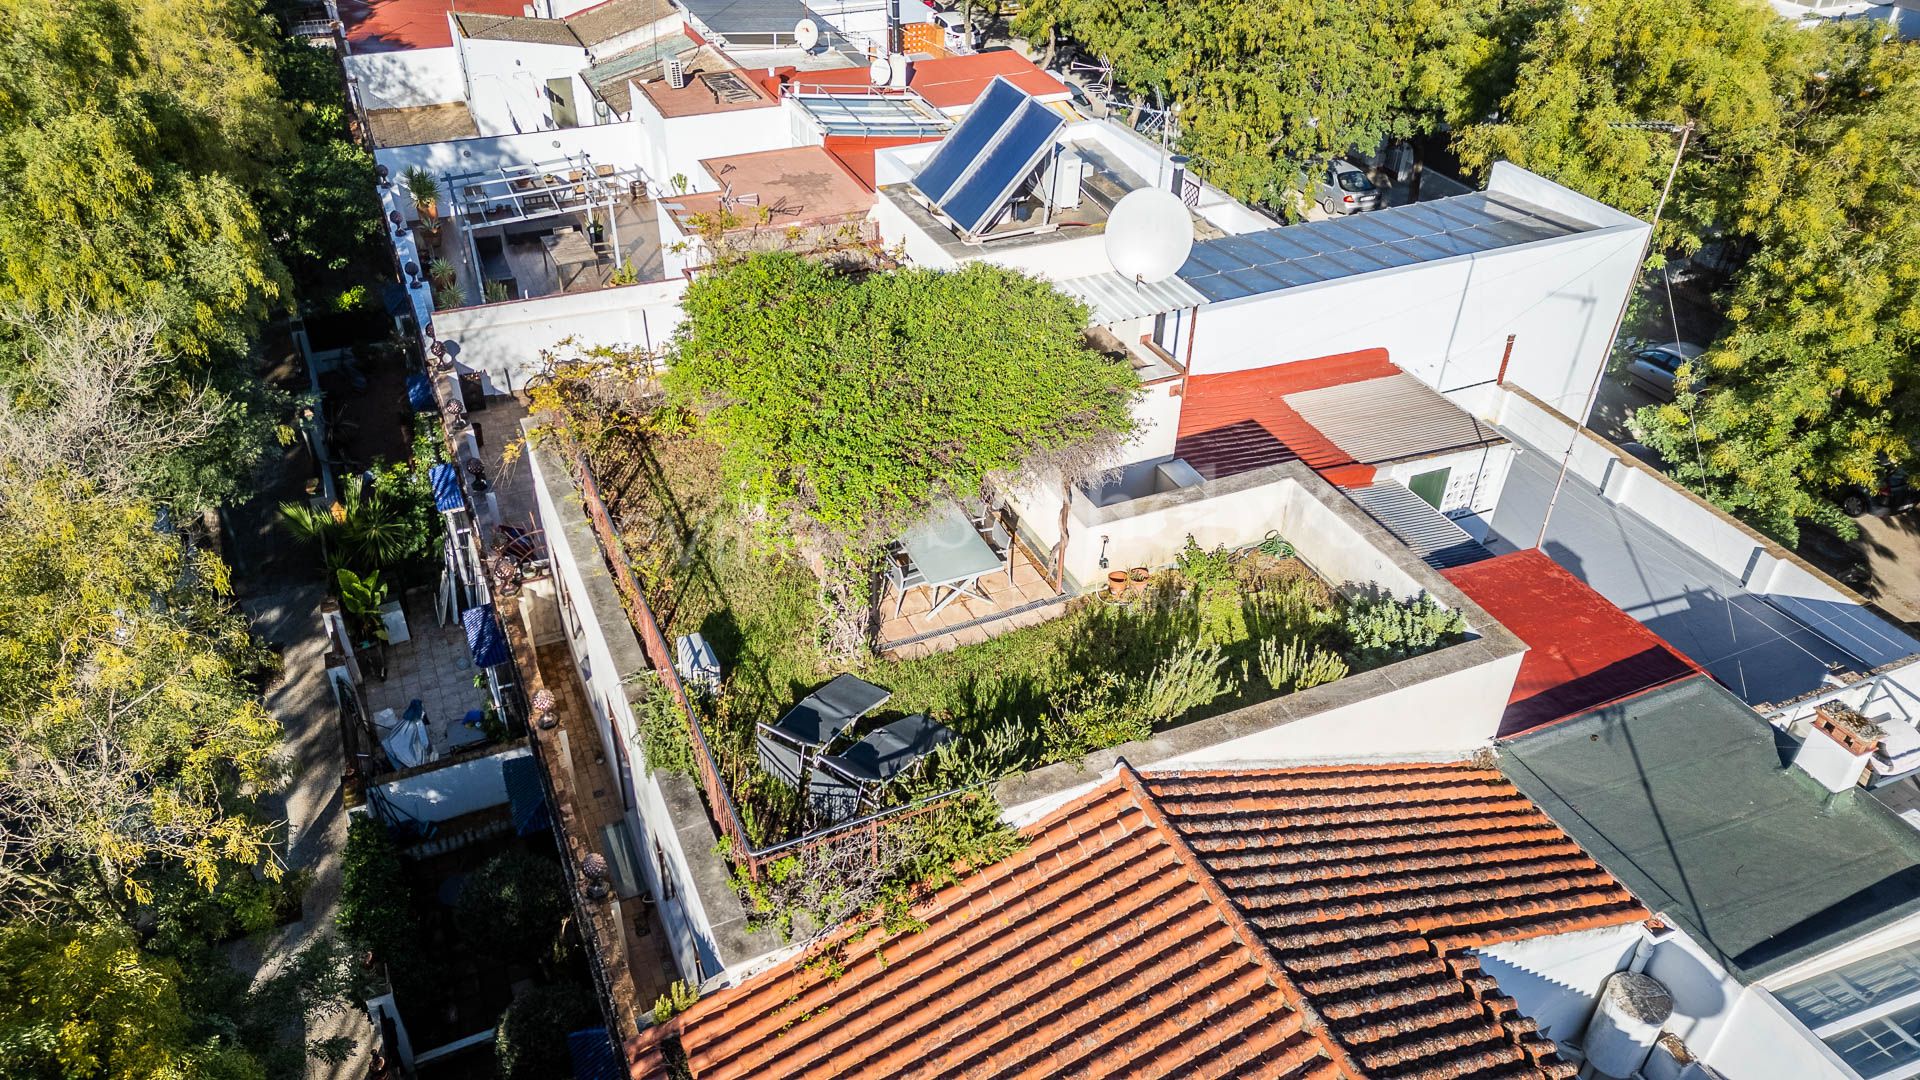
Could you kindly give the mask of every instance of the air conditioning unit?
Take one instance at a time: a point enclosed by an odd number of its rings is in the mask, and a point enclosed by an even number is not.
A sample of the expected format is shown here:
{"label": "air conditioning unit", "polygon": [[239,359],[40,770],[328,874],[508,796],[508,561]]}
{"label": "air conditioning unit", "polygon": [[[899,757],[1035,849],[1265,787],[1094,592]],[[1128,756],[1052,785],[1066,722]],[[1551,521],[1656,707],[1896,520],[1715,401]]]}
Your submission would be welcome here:
{"label": "air conditioning unit", "polygon": [[684,89],[688,82],[687,75],[682,61],[677,58],[669,58],[665,64],[665,78],[670,87],[674,89]]}

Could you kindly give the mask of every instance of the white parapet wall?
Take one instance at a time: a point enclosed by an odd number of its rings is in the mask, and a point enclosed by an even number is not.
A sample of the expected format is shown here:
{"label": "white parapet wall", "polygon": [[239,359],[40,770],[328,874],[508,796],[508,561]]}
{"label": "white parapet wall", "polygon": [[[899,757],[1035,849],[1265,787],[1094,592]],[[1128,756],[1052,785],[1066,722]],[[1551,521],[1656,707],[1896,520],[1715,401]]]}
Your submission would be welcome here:
{"label": "white parapet wall", "polygon": [[450,342],[459,368],[484,374],[487,394],[507,394],[521,391],[542,368],[542,353],[571,338],[582,347],[601,346],[658,350],[667,343],[682,319],[680,300],[687,283],[684,277],[580,293],[572,293],[445,310],[434,315],[434,329],[440,340]]}
{"label": "white parapet wall", "polygon": [[411,770],[398,778],[371,786],[369,800],[385,814],[421,822],[441,822],[508,803],[508,795],[504,777],[505,761],[530,756],[531,748],[522,743],[490,754],[444,763],[436,762]]}

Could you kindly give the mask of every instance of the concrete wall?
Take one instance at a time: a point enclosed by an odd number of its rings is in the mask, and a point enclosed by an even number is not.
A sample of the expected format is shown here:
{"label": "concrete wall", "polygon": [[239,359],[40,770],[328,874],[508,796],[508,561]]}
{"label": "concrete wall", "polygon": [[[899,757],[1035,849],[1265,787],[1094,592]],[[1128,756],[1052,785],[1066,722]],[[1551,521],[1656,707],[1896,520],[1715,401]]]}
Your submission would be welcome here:
{"label": "concrete wall", "polygon": [[[682,979],[698,983],[755,962],[781,944],[771,935],[749,936],[745,929],[745,914],[731,886],[724,861],[714,850],[719,837],[706,816],[697,787],[683,776],[643,773],[644,754],[629,696],[630,678],[648,667],[568,473],[536,444],[527,455],[539,513],[545,532],[576,672],[603,723],[603,739],[623,739],[635,768],[635,804],[626,816],[642,869],[667,932]],[[609,764],[619,759],[611,744],[605,748]]]}
{"label": "concrete wall", "polygon": [[1395,364],[1442,391],[1494,380],[1498,374],[1509,334],[1515,338],[1507,377],[1570,415],[1583,415],[1592,380],[1605,361],[1619,305],[1637,266],[1645,226],[1618,227],[1298,287],[1204,307],[1190,367],[1194,375],[1238,371],[1374,348],[1384,348]]}
{"label": "concrete wall", "polygon": [[1393,481],[1405,484],[1414,477],[1443,468],[1451,470],[1440,511],[1457,520],[1475,515],[1490,517],[1497,504],[1515,452],[1511,443],[1503,443],[1495,446],[1476,448],[1380,466],[1375,469],[1375,482]]}
{"label": "concrete wall", "polygon": [[702,159],[797,146],[791,118],[785,105],[673,118],[663,117],[642,90],[635,88],[632,98],[631,121],[639,126],[640,164],[660,191],[672,193],[675,176],[686,179],[685,193],[720,190],[700,164]]}
{"label": "concrete wall", "polygon": [[1456,402],[1557,459],[1572,443],[1568,472],[1596,487],[1607,500],[1628,508],[1654,526],[1676,538],[1747,588],[1846,648],[1873,669],[1920,654],[1920,644],[1867,609],[1863,599],[1783,547],[1679,486],[1661,473],[1585,429],[1576,432],[1572,422],[1530,394],[1492,385],[1455,395]]}
{"label": "concrete wall", "polygon": [[504,777],[504,761],[530,756],[532,750],[523,743],[487,755],[444,764],[432,763],[397,779],[374,785],[375,800],[382,811],[425,822],[439,822],[505,804],[508,800]]}
{"label": "concrete wall", "polygon": [[661,348],[681,321],[679,301],[686,285],[685,278],[446,310],[434,315],[434,327],[441,340],[454,343],[459,368],[484,373],[488,394],[506,394],[521,389],[541,367],[541,352],[569,337],[579,338],[580,344]]}
{"label": "concrete wall", "polygon": [[1513,997],[1524,1014],[1539,1021],[1541,1035],[1562,1042],[1579,1041],[1592,1014],[1601,985],[1608,976],[1627,967],[1645,931],[1637,924],[1504,943],[1472,951],[1481,958],[1482,970],[1497,979],[1501,991]]}
{"label": "concrete wall", "polygon": [[482,136],[497,136],[549,130],[556,127],[552,103],[546,94],[546,80],[564,77],[572,82],[577,121],[588,126],[593,123],[592,97],[578,74],[589,63],[586,51],[578,47],[520,42],[456,38],[456,45],[463,58],[468,102],[476,124]]}
{"label": "concrete wall", "polygon": [[458,54],[453,47],[392,52],[368,53],[347,56],[343,62],[349,82],[362,107],[368,110],[413,107],[464,100],[466,91]]}

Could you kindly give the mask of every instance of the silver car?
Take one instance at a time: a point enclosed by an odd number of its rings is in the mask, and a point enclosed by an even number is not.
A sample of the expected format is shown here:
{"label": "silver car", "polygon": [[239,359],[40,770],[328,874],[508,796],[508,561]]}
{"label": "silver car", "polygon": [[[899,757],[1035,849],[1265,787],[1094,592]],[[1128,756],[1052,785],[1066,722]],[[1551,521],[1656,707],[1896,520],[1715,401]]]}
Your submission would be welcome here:
{"label": "silver car", "polygon": [[1318,186],[1316,201],[1323,212],[1330,216],[1345,215],[1378,209],[1384,204],[1383,194],[1372,182],[1363,170],[1345,161],[1337,160],[1330,163]]}
{"label": "silver car", "polygon": [[1674,395],[1675,376],[1680,366],[1697,358],[1705,352],[1704,346],[1685,342],[1673,342],[1663,344],[1634,346],[1630,354],[1627,371],[1630,382],[1660,400],[1671,400]]}

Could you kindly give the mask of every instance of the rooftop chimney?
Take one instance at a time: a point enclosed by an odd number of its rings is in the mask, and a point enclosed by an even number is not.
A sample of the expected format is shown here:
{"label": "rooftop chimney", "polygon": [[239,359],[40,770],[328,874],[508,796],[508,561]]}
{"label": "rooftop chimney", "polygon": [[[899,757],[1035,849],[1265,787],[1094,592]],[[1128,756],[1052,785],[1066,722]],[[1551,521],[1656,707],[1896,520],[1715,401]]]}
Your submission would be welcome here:
{"label": "rooftop chimney", "polygon": [[1879,747],[1884,734],[1881,728],[1852,708],[1837,701],[1818,705],[1809,733],[1796,753],[1793,764],[1815,778],[1832,793],[1843,792],[1859,784],[1873,754]]}
{"label": "rooftop chimney", "polygon": [[1172,167],[1171,191],[1185,200],[1185,184],[1186,166],[1189,159],[1185,154],[1173,154],[1169,160]]}

